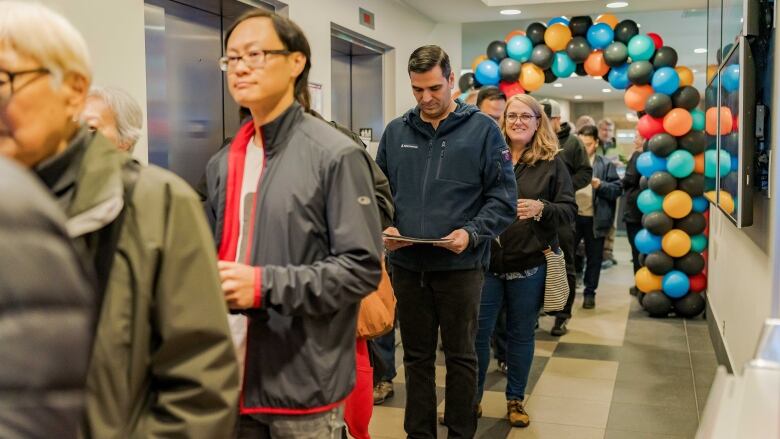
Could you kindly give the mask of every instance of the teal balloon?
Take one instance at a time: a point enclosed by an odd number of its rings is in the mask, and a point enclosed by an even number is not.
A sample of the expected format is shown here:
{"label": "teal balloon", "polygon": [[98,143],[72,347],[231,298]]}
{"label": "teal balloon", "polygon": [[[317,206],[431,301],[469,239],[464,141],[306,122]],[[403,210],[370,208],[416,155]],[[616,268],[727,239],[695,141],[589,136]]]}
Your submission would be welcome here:
{"label": "teal balloon", "polygon": [[701,253],[707,248],[708,244],[708,240],[707,236],[702,234],[696,235],[691,237],[691,251],[697,253]]}
{"label": "teal balloon", "polygon": [[533,49],[533,43],[527,36],[521,35],[523,36],[518,35],[511,38],[507,44],[506,48],[508,57],[512,58],[519,62],[525,62],[529,60]]}
{"label": "teal balloon", "polygon": [[702,213],[706,211],[709,207],[709,200],[703,196],[693,197],[693,209],[695,212]]}
{"label": "teal balloon", "polygon": [[[705,153],[705,177],[712,178],[717,178],[716,172],[719,165],[720,171],[720,178],[723,178],[731,172],[732,168],[732,157],[727,151],[721,150],[719,152],[716,150],[707,150]],[[720,159],[718,164],[718,158]]]}
{"label": "teal balloon", "polygon": [[670,154],[667,158],[667,170],[670,174],[679,179],[685,178],[693,173],[695,166],[695,161],[693,155],[686,150],[678,149]]}
{"label": "teal balloon", "polygon": [[655,193],[650,189],[645,189],[638,195],[637,200],[637,206],[643,214],[646,214],[654,212],[663,210],[663,203],[664,197]]}
{"label": "teal balloon", "polygon": [[566,78],[570,76],[575,72],[576,68],[576,64],[568,55],[565,51],[560,51],[555,53],[553,63],[551,70],[554,75],[559,78]]}
{"label": "teal balloon", "polygon": [[705,113],[699,109],[695,109],[690,112],[693,119],[693,123],[692,128],[693,131],[701,131],[705,129]]}
{"label": "teal balloon", "polygon": [[636,35],[629,40],[628,47],[628,52],[629,56],[633,62],[638,61],[647,61],[651,59],[655,50],[655,45],[653,39],[646,35]]}

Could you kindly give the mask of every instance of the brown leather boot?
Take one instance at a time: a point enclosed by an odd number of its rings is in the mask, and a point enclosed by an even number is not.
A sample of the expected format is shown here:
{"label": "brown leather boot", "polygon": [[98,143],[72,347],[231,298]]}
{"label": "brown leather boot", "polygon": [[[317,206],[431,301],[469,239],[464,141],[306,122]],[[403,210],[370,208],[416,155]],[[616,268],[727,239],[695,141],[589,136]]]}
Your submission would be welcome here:
{"label": "brown leather boot", "polygon": [[507,402],[507,407],[509,422],[512,427],[526,427],[529,425],[530,421],[529,417],[524,408],[523,401],[517,400],[511,400]]}

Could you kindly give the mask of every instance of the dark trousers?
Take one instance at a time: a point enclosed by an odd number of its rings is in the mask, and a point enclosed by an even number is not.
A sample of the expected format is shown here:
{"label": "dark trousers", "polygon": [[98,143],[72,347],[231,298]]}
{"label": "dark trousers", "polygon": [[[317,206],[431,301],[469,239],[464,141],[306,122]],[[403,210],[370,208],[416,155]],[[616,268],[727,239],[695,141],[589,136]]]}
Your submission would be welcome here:
{"label": "dark trousers", "polygon": [[507,335],[507,328],[506,324],[507,318],[506,306],[504,304],[501,308],[498,315],[492,337],[491,338],[491,344],[493,348],[494,358],[498,361],[506,363]]}
{"label": "dark trousers", "polygon": [[239,415],[236,439],[341,439],[344,430],[343,407],[339,407],[326,412],[308,415]]}
{"label": "dark trousers", "polygon": [[575,241],[577,245],[582,240],[584,240],[586,255],[584,282],[585,287],[584,291],[584,295],[595,295],[598,287],[602,261],[603,261],[604,237],[598,238],[594,236],[594,230],[593,217],[582,216],[578,215],[576,221],[576,230]]}
{"label": "dark trousers", "polygon": [[575,297],[576,287],[575,264],[575,253],[576,249],[575,240],[575,227],[570,223],[564,223],[559,226],[557,231],[558,235],[559,245],[564,254],[566,266],[567,281],[569,288],[569,295],[564,309],[556,314],[556,317],[566,319],[571,318],[572,307]]}
{"label": "dark trousers", "polygon": [[394,265],[392,283],[397,299],[397,306],[404,356],[407,394],[404,427],[409,438],[437,438],[435,363],[438,335],[440,330],[446,365],[446,383],[438,383],[445,385],[445,423],[449,430],[449,438],[472,438],[476,430],[477,357],[475,351],[475,342],[478,323],[478,310],[484,275],[481,270],[466,270],[439,272],[413,272]]}
{"label": "dark trousers", "polygon": [[637,223],[625,222],[626,227],[627,235],[632,251],[632,255],[633,269],[635,274],[641,267],[641,265],[639,262],[639,252],[634,242],[635,238],[639,231],[643,228],[641,223]]}
{"label": "dark trousers", "polygon": [[375,350],[379,355],[382,362],[381,373],[378,380],[375,379],[375,385],[382,381],[392,382],[396,375],[395,356],[395,328],[388,333],[373,340]]}

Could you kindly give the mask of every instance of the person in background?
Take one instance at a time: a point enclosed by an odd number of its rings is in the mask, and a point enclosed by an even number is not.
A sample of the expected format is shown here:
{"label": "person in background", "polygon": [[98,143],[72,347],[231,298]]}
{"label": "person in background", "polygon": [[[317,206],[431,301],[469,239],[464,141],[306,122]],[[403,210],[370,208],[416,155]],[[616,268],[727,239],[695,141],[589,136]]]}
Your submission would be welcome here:
{"label": "person in background", "polygon": [[595,308],[595,297],[598,286],[603,255],[604,239],[608,234],[614,223],[616,212],[616,202],[622,192],[621,184],[614,165],[611,161],[602,156],[597,156],[598,140],[598,129],[593,126],[587,126],[580,129],[579,136],[585,147],[593,168],[593,176],[590,186],[578,190],[575,194],[578,210],[576,221],[576,228],[575,245],[584,240],[586,255],[583,308],[590,309]]}
{"label": "person in background", "polygon": [[381,228],[367,152],[326,122],[309,114],[308,75],[311,65],[311,50],[305,34],[294,22],[277,14],[256,9],[241,15],[225,33],[225,56],[220,59],[220,68],[225,72],[229,92],[238,104],[249,109],[253,119],[242,126],[229,145],[217,153],[207,164],[207,202],[218,251],[222,288],[230,308],[247,316],[244,374],[238,431],[238,438],[264,438],[337,437],[343,433],[343,402],[354,390],[356,363],[356,323],[360,300],[376,289],[381,277]]}
{"label": "person in background", "polygon": [[477,401],[481,401],[489,359],[489,342],[499,310],[506,303],[508,337],[507,354],[508,364],[506,392],[508,421],[514,427],[527,427],[530,421],[525,408],[525,392],[534,352],[535,326],[543,302],[546,270],[545,249],[550,248],[559,251],[557,231],[561,223],[571,223],[577,210],[569,172],[563,160],[559,156],[558,140],[542,107],[531,95],[519,94],[509,98],[503,117],[502,131],[510,148],[518,192],[515,222],[491,243],[490,264],[481,295],[478,332],[475,345],[479,361],[479,375]]}
{"label": "person in background", "polygon": [[84,123],[93,131],[98,131],[105,137],[114,143],[120,150],[132,152],[143,131],[143,113],[141,107],[130,94],[119,88],[93,86],[90,90],[82,116]]}
{"label": "person in background", "polygon": [[575,123],[574,129],[575,133],[579,132],[579,130],[585,126],[589,125],[596,126],[596,122],[594,118],[588,115],[584,115],[579,117]]}
{"label": "person in background", "polygon": [[[0,366],[0,438],[75,438],[83,420],[84,398],[84,380],[86,375],[96,312],[94,291],[87,270],[81,263],[65,228],[65,216],[35,176],[4,158],[0,158],[0,249]],[[0,70],[0,99],[5,96],[6,72]]]}
{"label": "person in background", "polygon": [[[539,103],[544,107],[545,113],[550,120],[552,129],[557,135],[561,151],[560,156],[569,172],[573,186],[575,192],[590,185],[593,173],[591,164],[583,144],[572,130],[569,122],[562,122],[560,105],[556,100],[546,99]],[[570,293],[566,304],[563,310],[557,314],[551,332],[552,336],[562,336],[568,332],[566,324],[571,315],[576,289],[576,280],[574,263],[575,257],[575,226],[573,222],[560,222],[557,233],[560,246],[565,255],[567,278]]]}
{"label": "person in background", "polygon": [[[86,382],[86,415],[81,436],[88,438],[121,437],[180,437],[209,439],[229,436],[235,426],[238,391],[238,370],[229,332],[212,242],[200,203],[188,185],[174,174],[153,166],[141,166],[99,133],[94,133],[80,121],[92,77],[87,46],[82,36],[66,19],[40,4],[23,2],[0,2],[0,149],[34,172],[55,197],[66,218],[66,228],[84,265],[96,273],[97,323]],[[49,417],[45,412],[37,417],[42,422]],[[55,289],[61,285],[49,283]]]}
{"label": "person in background", "polygon": [[418,105],[390,123],[384,131],[377,156],[377,162],[389,179],[396,208],[394,226],[386,229],[385,234],[444,240],[435,244],[412,244],[385,237],[385,246],[389,251],[393,287],[398,300],[398,316],[404,351],[407,402],[404,423],[406,434],[415,438],[435,438],[437,430],[435,367],[437,337],[440,327],[446,366],[445,422],[451,437],[472,438],[476,430],[476,401],[477,361],[474,347],[477,325],[479,294],[489,256],[489,242],[514,219],[516,192],[509,152],[496,123],[473,106],[453,101],[451,94],[455,81],[448,55],[439,46],[424,46],[415,50],[409,58],[408,69],[412,90]]}
{"label": "person in background", "polygon": [[[637,197],[641,191],[640,184],[641,176],[637,170],[636,163],[639,156],[644,151],[645,140],[637,130],[634,140],[634,150],[627,165],[626,173],[622,181],[622,185],[625,196],[625,209],[623,217],[626,227],[627,237],[632,250],[632,258],[634,274],[638,271],[641,266],[639,262],[639,253],[634,242],[637,233],[643,228],[642,223],[642,213],[637,206]],[[638,291],[636,286],[631,286],[630,291],[631,295],[636,295]]]}
{"label": "person in background", "polygon": [[[620,177],[620,175],[625,166],[621,155],[618,149],[615,136],[615,124],[610,118],[600,119],[597,126],[598,130],[598,143],[597,154],[606,158],[613,162]],[[606,269],[618,264],[614,257],[613,252],[616,230],[614,223],[605,237],[602,268]]]}
{"label": "person in background", "polygon": [[500,124],[500,120],[506,105],[506,95],[496,87],[487,86],[480,89],[477,98],[476,105],[480,111],[486,114]]}

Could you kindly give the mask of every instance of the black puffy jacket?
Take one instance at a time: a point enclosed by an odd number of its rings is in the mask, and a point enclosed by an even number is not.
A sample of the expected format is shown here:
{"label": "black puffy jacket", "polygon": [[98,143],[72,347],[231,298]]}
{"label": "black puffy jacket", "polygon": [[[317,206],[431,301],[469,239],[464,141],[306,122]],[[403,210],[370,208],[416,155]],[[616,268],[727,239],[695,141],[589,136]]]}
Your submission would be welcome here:
{"label": "black puffy jacket", "polygon": [[569,123],[564,122],[557,134],[561,151],[559,155],[566,165],[571,177],[573,187],[575,192],[591,183],[593,171],[584,146],[577,136],[573,134]]}

